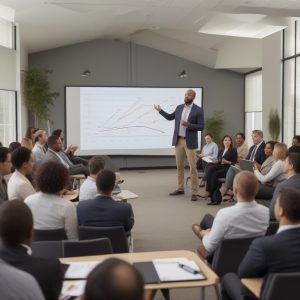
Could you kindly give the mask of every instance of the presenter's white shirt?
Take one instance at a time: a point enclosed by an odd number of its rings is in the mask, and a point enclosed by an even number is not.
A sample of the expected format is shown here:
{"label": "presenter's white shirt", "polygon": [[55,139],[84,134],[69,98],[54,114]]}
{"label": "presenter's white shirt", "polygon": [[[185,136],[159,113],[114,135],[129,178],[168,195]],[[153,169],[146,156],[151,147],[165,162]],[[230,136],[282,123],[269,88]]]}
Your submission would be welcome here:
{"label": "presenter's white shirt", "polygon": [[75,205],[71,202],[57,195],[49,194],[39,192],[35,194],[30,196],[25,199],[25,203],[29,206],[32,212],[34,221],[34,229],[39,229],[43,230],[52,229],[57,229],[64,228],[66,232],[68,239],[78,239],[78,225],[77,218],[76,209]]}
{"label": "presenter's white shirt", "polygon": [[79,197],[79,201],[86,200],[94,199],[96,196],[97,192],[97,188],[95,179],[89,176],[88,176],[86,180],[83,183],[80,188]]}
{"label": "presenter's white shirt", "polygon": [[266,235],[265,234],[269,224],[269,209],[266,207],[259,204],[254,200],[250,202],[239,202],[233,206],[225,208],[219,210],[213,222],[213,225],[210,232],[204,236],[202,241],[205,248],[209,253],[213,253],[220,244],[221,241],[225,239],[248,238]]}
{"label": "presenter's white shirt", "polygon": [[[187,121],[193,105],[193,103],[189,105],[186,105],[185,103],[182,113],[180,122],[182,120],[183,121]],[[179,132],[179,136],[184,137],[186,137],[186,127],[181,125],[181,123],[180,123]]]}

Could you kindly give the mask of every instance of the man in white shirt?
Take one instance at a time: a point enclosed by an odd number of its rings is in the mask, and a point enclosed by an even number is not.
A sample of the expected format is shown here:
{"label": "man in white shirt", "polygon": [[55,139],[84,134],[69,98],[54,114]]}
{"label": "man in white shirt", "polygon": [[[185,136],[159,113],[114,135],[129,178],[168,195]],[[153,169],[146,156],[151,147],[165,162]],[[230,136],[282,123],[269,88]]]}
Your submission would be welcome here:
{"label": "man in white shirt", "polygon": [[39,164],[43,161],[46,155],[46,152],[47,150],[45,146],[48,140],[48,136],[45,130],[38,130],[38,131],[34,133],[34,138],[35,144],[32,150],[33,157],[34,163],[34,168],[37,168]]}
{"label": "man in white shirt", "polygon": [[80,188],[79,197],[79,201],[92,199],[96,197],[97,192],[96,179],[98,173],[103,169],[104,169],[104,165],[105,163],[103,158],[99,156],[95,156],[90,159],[88,164],[89,168],[90,176],[88,176],[86,180],[83,183]]}
{"label": "man in white shirt", "polygon": [[[258,181],[253,173],[246,171],[242,171],[235,177],[233,190],[237,200],[237,204],[233,206],[222,209],[218,212],[215,218],[211,217],[211,218],[204,217],[204,219],[200,225],[194,224],[192,228],[195,234],[202,240],[202,244],[198,249],[198,254],[206,258],[209,255],[213,253],[220,244],[223,239],[246,238],[261,236],[265,234],[269,224],[269,213],[267,208],[257,203],[254,199],[258,189]],[[211,221],[207,222],[210,219]]]}
{"label": "man in white shirt", "polygon": [[13,151],[11,159],[12,164],[17,168],[10,178],[8,182],[7,188],[8,192],[8,200],[20,200],[24,201],[25,198],[35,193],[35,191],[31,183],[25,176],[31,174],[33,165],[33,161],[32,154],[30,150],[24,147],[19,147]]}

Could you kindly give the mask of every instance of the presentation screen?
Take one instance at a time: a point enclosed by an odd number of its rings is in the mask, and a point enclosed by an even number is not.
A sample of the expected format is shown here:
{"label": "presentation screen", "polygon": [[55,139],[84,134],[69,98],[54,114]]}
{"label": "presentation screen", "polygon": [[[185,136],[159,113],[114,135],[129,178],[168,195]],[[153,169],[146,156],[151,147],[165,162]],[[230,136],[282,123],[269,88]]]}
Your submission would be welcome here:
{"label": "presentation screen", "polygon": [[[188,88],[152,88],[130,87],[77,87],[67,86],[65,89],[66,113],[66,139],[68,144],[77,145],[79,148],[76,154],[81,155],[95,155],[99,154],[116,155],[174,155],[174,150],[172,146],[172,139],[174,127],[174,121],[168,121],[161,116],[154,108],[154,104],[159,104],[167,113],[173,113],[177,105],[184,103],[184,99],[185,93]],[[196,97],[194,101],[197,105],[202,106],[202,88],[193,88],[196,92]],[[202,134],[199,131],[199,142]]]}

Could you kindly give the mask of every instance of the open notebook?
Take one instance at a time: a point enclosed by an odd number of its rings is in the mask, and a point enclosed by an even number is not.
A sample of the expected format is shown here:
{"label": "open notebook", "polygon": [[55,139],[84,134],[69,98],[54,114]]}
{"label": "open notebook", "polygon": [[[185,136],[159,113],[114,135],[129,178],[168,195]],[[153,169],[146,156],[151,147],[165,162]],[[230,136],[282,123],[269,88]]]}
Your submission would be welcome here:
{"label": "open notebook", "polygon": [[162,259],[156,259],[152,261],[135,263],[133,265],[143,276],[145,283],[154,283],[182,281],[201,280],[205,280],[206,278],[197,265],[194,261],[188,259],[183,257],[178,258]]}

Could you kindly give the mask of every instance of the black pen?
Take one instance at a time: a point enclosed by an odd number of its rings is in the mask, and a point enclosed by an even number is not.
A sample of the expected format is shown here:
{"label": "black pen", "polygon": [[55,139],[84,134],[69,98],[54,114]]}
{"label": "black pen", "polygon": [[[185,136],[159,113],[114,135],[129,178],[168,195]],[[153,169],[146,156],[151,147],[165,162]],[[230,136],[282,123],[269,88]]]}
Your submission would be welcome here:
{"label": "black pen", "polygon": [[194,269],[186,265],[182,264],[178,264],[179,267],[188,272],[192,274],[198,274],[201,272],[199,271]]}

